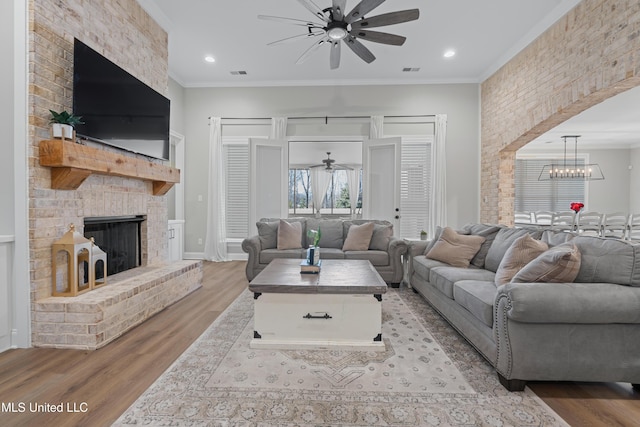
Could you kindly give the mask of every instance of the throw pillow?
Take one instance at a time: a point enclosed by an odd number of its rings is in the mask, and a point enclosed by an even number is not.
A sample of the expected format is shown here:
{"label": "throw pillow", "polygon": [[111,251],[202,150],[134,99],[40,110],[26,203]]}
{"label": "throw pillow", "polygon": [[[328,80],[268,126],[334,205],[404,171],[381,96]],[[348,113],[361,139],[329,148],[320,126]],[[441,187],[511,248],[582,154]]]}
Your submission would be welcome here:
{"label": "throw pillow", "polygon": [[442,234],[444,228],[440,226],[436,226],[436,229],[434,234],[433,239],[428,242],[424,252],[424,256],[425,255],[431,250]]}
{"label": "throw pillow", "polygon": [[440,237],[425,257],[446,263],[453,266],[467,268],[471,260],[476,255],[485,239],[483,236],[463,235],[459,234],[449,227],[445,227],[442,232]]}
{"label": "throw pillow", "polygon": [[261,250],[269,249],[273,249],[277,247],[277,236],[279,221],[260,221],[256,223],[258,231],[259,240],[261,245]]}
{"label": "throw pillow", "polygon": [[524,267],[513,277],[512,282],[517,283],[547,282],[558,283],[573,282],[577,276],[580,268],[581,258],[581,254],[576,245],[572,242],[569,242],[553,247],[544,252]]}
{"label": "throw pillow", "polygon": [[515,275],[526,265],[548,249],[548,245],[544,242],[532,238],[528,233],[515,240],[505,253],[503,258],[500,263],[495,275],[495,284],[499,286],[510,282]]}
{"label": "throw pillow", "polygon": [[393,236],[393,225],[378,224],[374,224],[373,232],[370,243],[368,249],[372,250],[387,251],[391,237]]}
{"label": "throw pillow", "polygon": [[344,243],[342,250],[345,251],[364,251],[368,250],[374,227],[374,222],[368,222],[360,225],[351,225]]}
{"label": "throw pillow", "polygon": [[294,222],[290,223],[281,219],[278,226],[277,241],[277,250],[292,249],[301,249],[302,226],[300,222]]}

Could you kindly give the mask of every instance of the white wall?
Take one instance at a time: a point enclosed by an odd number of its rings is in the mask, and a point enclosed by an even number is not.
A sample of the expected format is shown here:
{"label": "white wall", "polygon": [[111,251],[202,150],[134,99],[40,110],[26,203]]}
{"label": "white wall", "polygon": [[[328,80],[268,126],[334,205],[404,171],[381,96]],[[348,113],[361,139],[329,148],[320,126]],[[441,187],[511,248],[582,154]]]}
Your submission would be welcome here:
{"label": "white wall", "polygon": [[168,85],[168,97],[171,101],[170,122],[170,129],[183,135],[185,134],[184,117],[184,104],[185,90],[176,82],[173,79],[169,78]]}
{"label": "white wall", "polygon": [[[447,189],[448,225],[460,226],[467,222],[479,220],[479,195],[477,182],[479,174],[479,93],[477,84],[433,85],[298,87],[220,88],[185,88],[185,117],[186,156],[185,178],[187,182],[185,208],[186,213],[185,252],[202,252],[204,248],[196,242],[200,238],[204,239],[206,225],[207,167],[208,140],[209,136],[208,117],[212,116],[245,118],[319,116],[419,115],[448,114],[447,141]],[[268,135],[268,127],[256,126],[254,136]],[[368,137],[368,125],[361,125],[358,132]],[[322,128],[317,126],[316,132],[321,132]]]}
{"label": "white wall", "polygon": [[13,128],[14,120],[14,63],[5,59],[14,57],[14,34],[15,28],[13,24],[14,10],[13,1],[0,2],[0,56],[6,60],[0,61],[0,115],[4,141],[2,145],[2,156],[0,156],[0,201],[0,235],[14,235],[14,147],[12,142],[15,137]]}
{"label": "white wall", "polygon": [[640,213],[640,146],[631,149],[629,157],[630,161],[629,163],[631,167],[630,173],[629,206],[630,213]]}
{"label": "white wall", "polygon": [[589,193],[586,209],[605,213],[618,212],[629,212],[630,206],[630,197],[629,199],[631,180],[631,175],[628,167],[629,161],[630,150],[626,149],[617,149],[603,150],[589,150],[589,163],[597,163],[600,167],[605,178],[604,180],[589,182]]}

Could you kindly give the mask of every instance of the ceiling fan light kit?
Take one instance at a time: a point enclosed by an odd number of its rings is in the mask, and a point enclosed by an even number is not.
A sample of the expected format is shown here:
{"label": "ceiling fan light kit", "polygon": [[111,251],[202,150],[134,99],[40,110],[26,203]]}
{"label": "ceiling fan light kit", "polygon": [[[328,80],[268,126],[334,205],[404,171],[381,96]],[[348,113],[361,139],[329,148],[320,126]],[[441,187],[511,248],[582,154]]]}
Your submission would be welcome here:
{"label": "ceiling fan light kit", "polygon": [[308,168],[318,168],[323,167],[326,172],[331,173],[335,170],[353,170],[353,168],[345,165],[337,164],[334,165],[335,161],[334,159],[330,158],[331,152],[327,152],[327,159],[323,159],[321,164],[312,165]]}
{"label": "ceiling fan light kit", "polygon": [[[564,141],[564,155],[562,164],[555,164],[555,163],[544,165],[538,179],[539,181],[558,180],[583,180],[587,181],[598,180],[603,180],[604,176],[598,164],[592,164],[578,165],[577,157],[577,141],[580,135],[566,135],[562,137]],[[574,153],[573,166],[567,162],[567,138],[573,138],[575,146]]]}
{"label": "ceiling fan light kit", "polygon": [[359,57],[364,61],[371,64],[376,58],[374,54],[357,39],[378,43],[397,46],[402,46],[407,39],[402,36],[381,32],[368,30],[368,28],[379,27],[412,21],[419,19],[419,9],[413,9],[387,13],[368,18],[364,16],[382,4],[386,0],[362,0],[345,16],[346,0],[332,0],[332,6],[324,9],[319,8],[312,0],[298,0],[305,8],[309,10],[321,23],[296,19],[264,15],[257,15],[261,19],[277,21],[307,27],[307,33],[290,37],[272,42],[267,45],[274,45],[309,37],[320,37],[320,40],[314,42],[298,59],[296,63],[301,64],[323,44],[330,44],[332,48],[330,54],[330,69],[339,69],[340,61],[340,45],[342,41]]}

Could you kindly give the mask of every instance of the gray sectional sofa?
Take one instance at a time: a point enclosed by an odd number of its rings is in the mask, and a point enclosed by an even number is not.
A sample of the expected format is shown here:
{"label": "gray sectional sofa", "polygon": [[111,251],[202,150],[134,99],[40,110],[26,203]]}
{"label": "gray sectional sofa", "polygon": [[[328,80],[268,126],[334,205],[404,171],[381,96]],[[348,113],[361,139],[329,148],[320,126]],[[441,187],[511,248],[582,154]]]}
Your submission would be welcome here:
{"label": "gray sectional sofa", "polygon": [[[389,221],[375,220],[355,220],[302,218],[286,218],[286,222],[300,222],[302,226],[302,237],[300,248],[294,249],[277,249],[277,235],[280,218],[264,218],[257,222],[258,234],[242,241],[242,250],[248,254],[248,260],[246,268],[246,277],[250,281],[275,258],[287,258],[304,259],[306,255],[306,249],[311,242],[307,235],[307,230],[321,230],[321,239],[319,245],[321,259],[350,259],[369,260],[385,282],[397,287],[404,277],[402,257],[408,251],[408,244],[402,239],[393,237],[393,226]],[[360,251],[342,251],[350,226],[354,224],[359,225],[371,222],[375,224],[368,250]]]}
{"label": "gray sectional sofa", "polygon": [[[527,381],[631,382],[635,389],[640,389],[640,246],[619,240],[534,230],[471,223],[460,230],[459,234],[480,235],[486,238],[468,268],[454,267],[425,256],[434,242],[416,242],[411,244],[409,270],[411,287],[422,296],[495,367],[502,385],[511,390],[523,390]],[[505,254],[514,241],[525,233],[554,247],[570,240],[580,252],[579,272],[571,283],[508,283],[498,286],[494,282],[496,273]]]}

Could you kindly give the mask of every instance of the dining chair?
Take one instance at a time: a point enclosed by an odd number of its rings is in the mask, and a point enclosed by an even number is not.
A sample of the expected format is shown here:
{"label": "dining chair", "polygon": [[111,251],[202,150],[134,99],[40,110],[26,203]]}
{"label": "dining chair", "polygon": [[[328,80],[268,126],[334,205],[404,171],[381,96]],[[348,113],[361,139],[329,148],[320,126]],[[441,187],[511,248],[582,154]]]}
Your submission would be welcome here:
{"label": "dining chair", "polygon": [[599,212],[591,211],[587,211],[585,212],[580,212],[576,217],[576,229],[579,234],[584,235],[590,235],[601,236],[602,232],[602,226],[604,214]]}
{"label": "dining chair", "polygon": [[640,242],[640,214],[629,214],[628,227],[627,225],[628,230],[627,239],[636,242]]}
{"label": "dining chair", "polygon": [[575,231],[575,223],[576,215],[574,211],[563,211],[559,212],[554,212],[552,216],[551,223],[551,229],[558,231],[567,231],[571,232]]}
{"label": "dining chair", "polygon": [[628,217],[626,213],[622,212],[615,212],[611,213],[606,213],[603,220],[602,235],[604,237],[612,238],[621,239],[625,238],[628,224]]}

